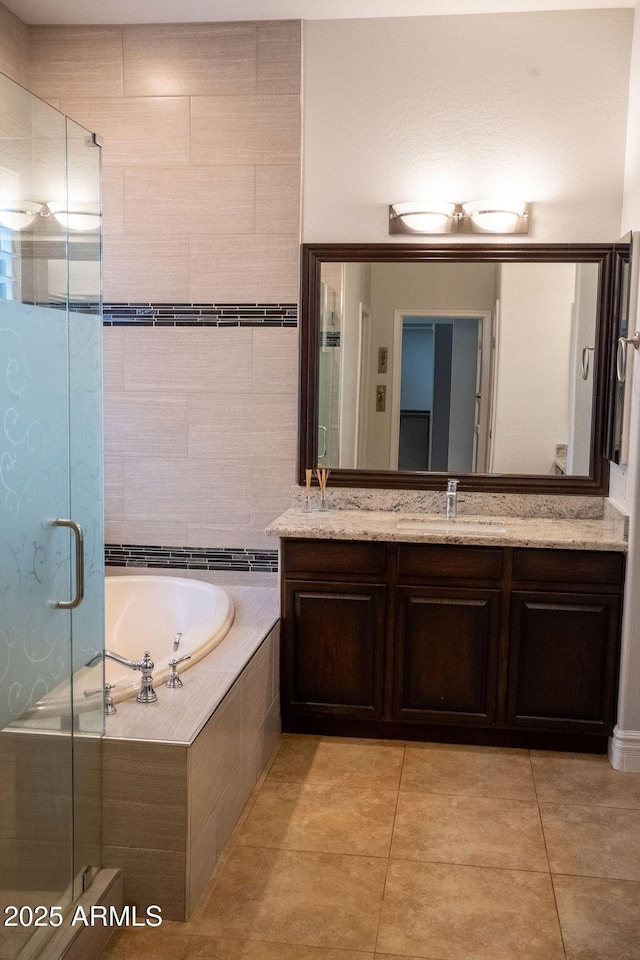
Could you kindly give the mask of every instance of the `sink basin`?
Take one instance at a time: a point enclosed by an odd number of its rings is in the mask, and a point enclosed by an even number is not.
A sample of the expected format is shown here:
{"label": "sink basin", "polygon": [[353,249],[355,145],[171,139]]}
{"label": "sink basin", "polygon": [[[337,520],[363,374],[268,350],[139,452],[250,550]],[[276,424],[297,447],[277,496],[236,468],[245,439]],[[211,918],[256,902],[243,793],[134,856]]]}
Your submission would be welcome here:
{"label": "sink basin", "polygon": [[476,521],[471,521],[460,519],[454,521],[443,518],[441,519],[411,519],[399,521],[396,525],[397,529],[409,531],[429,533],[438,533],[461,536],[468,535],[501,535],[506,533],[506,527],[500,523]]}

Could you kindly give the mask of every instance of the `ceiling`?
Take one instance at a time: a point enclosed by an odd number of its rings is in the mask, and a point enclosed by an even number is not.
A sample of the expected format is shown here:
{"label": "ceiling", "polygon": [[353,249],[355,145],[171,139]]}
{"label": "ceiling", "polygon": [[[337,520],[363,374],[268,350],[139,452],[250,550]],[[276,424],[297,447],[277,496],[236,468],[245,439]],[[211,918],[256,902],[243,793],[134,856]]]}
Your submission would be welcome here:
{"label": "ceiling", "polygon": [[301,19],[305,20],[491,13],[551,10],[634,7],[636,0],[178,0],[95,0],[4,0],[4,4],[28,24],[99,24],[201,22],[252,20]]}

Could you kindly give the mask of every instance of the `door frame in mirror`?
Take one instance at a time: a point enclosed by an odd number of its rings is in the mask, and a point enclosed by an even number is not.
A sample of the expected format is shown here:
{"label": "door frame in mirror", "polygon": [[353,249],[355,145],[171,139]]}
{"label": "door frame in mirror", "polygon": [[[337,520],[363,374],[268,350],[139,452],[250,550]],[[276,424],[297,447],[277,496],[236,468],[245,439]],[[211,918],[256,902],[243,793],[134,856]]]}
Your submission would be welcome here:
{"label": "door frame in mirror", "polygon": [[[342,262],[528,262],[556,262],[597,263],[599,267],[591,450],[589,476],[518,475],[506,474],[461,474],[461,488],[469,491],[575,495],[608,495],[609,463],[606,457],[609,440],[614,385],[611,366],[615,361],[613,346],[616,332],[615,309],[619,301],[619,258],[626,254],[621,243],[591,244],[537,244],[512,242],[505,244],[428,244],[414,243],[380,244],[303,244],[301,248],[301,286],[299,396],[298,483],[305,484],[305,468],[317,466],[317,455],[321,268],[323,263]],[[351,469],[331,469],[331,485],[338,486],[400,489],[440,489],[446,484],[447,474],[431,472]]]}

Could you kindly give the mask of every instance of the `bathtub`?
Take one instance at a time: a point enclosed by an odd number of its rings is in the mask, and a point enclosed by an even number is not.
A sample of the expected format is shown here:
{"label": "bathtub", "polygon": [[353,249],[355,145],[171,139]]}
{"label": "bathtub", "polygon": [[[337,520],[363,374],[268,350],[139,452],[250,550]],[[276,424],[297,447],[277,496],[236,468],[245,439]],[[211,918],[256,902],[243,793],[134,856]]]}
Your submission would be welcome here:
{"label": "bathtub", "polygon": [[[132,660],[139,660],[148,650],[154,662],[154,686],[160,687],[170,672],[169,660],[190,655],[178,668],[182,673],[206,656],[225,636],[234,621],[234,601],[222,587],[177,576],[107,576],[105,583],[105,649]],[[111,694],[116,703],[136,694],[140,688],[141,673],[105,658],[105,682],[115,684]],[[84,692],[96,691],[96,669],[82,668],[74,674],[74,712],[96,709],[96,696],[84,697]],[[66,681],[37,703],[34,708],[39,716],[62,715],[69,710],[70,686]],[[173,646],[178,634],[181,634],[176,651]]]}
{"label": "bathtub", "polygon": [[[178,577],[153,576],[107,577],[105,584],[105,649],[137,661],[148,650],[155,664],[153,673],[154,685],[160,685],[167,677],[171,669],[169,660],[189,655],[191,659],[179,664],[179,671],[183,672],[203,658],[225,637],[234,619],[233,600],[223,588],[205,582]],[[106,658],[105,663],[105,682],[116,684],[111,694],[115,702],[123,700],[140,690],[140,674]],[[174,651],[174,643],[179,633],[178,648]]]}

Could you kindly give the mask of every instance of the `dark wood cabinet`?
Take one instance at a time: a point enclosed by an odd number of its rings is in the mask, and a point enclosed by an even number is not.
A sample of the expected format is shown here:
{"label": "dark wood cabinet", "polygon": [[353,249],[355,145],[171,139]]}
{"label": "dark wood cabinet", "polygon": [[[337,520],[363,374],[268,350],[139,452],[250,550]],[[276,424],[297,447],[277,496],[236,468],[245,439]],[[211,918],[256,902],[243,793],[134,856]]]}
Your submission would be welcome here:
{"label": "dark wood cabinet", "polygon": [[500,592],[465,589],[398,587],[394,719],[418,722],[463,723],[492,723],[495,718],[500,607]]}
{"label": "dark wood cabinet", "polygon": [[604,750],[614,722],[624,558],[619,553],[519,548],[338,541],[286,540],[282,542],[282,713],[284,730],[346,735],[477,742],[512,745]]}
{"label": "dark wood cabinet", "polygon": [[287,583],[285,597],[285,621],[288,627],[284,633],[282,689],[288,705],[302,713],[328,713],[335,716],[367,716],[380,719],[383,711],[383,669],[386,590],[384,586],[342,582],[324,583],[298,581]]}
{"label": "dark wood cabinet", "polygon": [[510,659],[507,722],[514,725],[601,732],[611,732],[613,706],[611,692],[614,686],[619,630],[619,602],[617,596],[513,591],[511,604]]}

